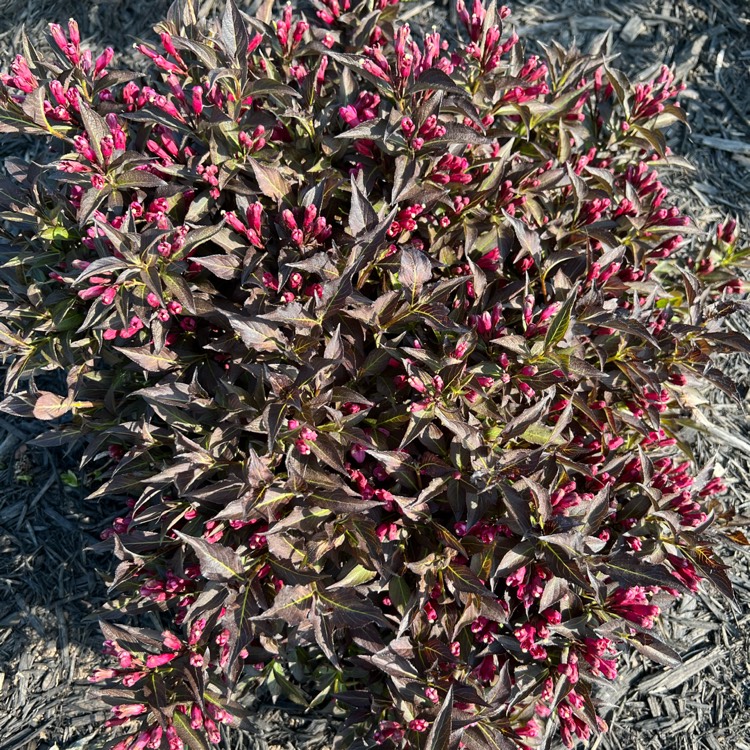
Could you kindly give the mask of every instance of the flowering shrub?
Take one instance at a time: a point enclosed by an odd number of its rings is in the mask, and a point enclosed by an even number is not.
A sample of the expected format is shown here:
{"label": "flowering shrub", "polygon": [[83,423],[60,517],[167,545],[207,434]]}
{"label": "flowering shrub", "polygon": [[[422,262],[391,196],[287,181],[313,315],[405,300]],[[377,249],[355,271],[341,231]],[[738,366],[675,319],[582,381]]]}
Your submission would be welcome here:
{"label": "flowering shrub", "polygon": [[[266,8],[248,19],[230,2],[218,23],[199,20],[192,2],[178,0],[160,28],[161,48],[140,47],[153,64],[144,78],[114,68],[111,49],[96,58],[81,48],[76,25],[51,26],[54,58],[41,58],[27,42],[0,89],[2,130],[41,134],[51,143],[45,164],[11,162],[0,193],[5,251],[0,339],[9,356],[5,410],[58,421],[53,439],[78,439],[104,481],[93,495],[121,496],[128,509],[108,533],[119,562],[112,587],[124,612],[157,614],[164,632],[108,623],[102,626],[115,666],[95,672],[120,733],[117,750],[200,748],[219,740],[219,725],[243,723],[235,687],[249,685],[320,707],[332,702],[348,712],[337,747],[536,748],[558,730],[568,747],[605,726],[591,697],[594,682],[617,678],[618,653],[630,647],[667,664],[678,656],[653,634],[661,609],[705,579],[731,593],[714,541],[733,521],[720,499],[723,482],[679,455],[678,428],[707,381],[731,392],[731,383],[712,365],[712,354],[747,349],[745,338],[722,327],[722,319],[740,306],[726,295],[742,290],[730,269],[748,257],[729,221],[690,264],[673,262],[691,223],[671,202],[657,171],[670,157],[660,128],[682,117],[667,68],[653,82],[633,86],[604,60],[551,46],[545,59],[524,56],[515,35],[502,30],[508,9],[457,2],[464,40],[453,50],[437,31],[416,38],[391,0],[320,0],[308,18],[286,7],[276,21]],[[38,390],[34,375],[61,367],[68,378],[65,393]]]}

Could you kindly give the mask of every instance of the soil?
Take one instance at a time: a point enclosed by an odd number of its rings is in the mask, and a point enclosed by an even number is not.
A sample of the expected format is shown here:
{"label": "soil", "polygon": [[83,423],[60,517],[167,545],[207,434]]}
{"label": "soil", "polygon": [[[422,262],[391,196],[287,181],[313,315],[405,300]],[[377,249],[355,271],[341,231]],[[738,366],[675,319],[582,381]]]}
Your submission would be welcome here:
{"label": "soil", "polygon": [[[84,489],[75,485],[74,460],[59,449],[40,448],[28,443],[44,426],[0,416],[0,564],[0,750],[68,750],[98,747],[106,740],[101,726],[107,712],[87,694],[86,676],[101,659],[96,614],[107,596],[103,576],[111,559],[92,550],[100,531],[117,513],[105,503],[86,501]],[[545,0],[513,5],[513,21],[521,38],[532,48],[551,39],[585,48],[597,34],[612,33],[620,64],[634,80],[667,63],[689,85],[682,99],[690,125],[675,127],[669,140],[674,152],[691,160],[695,170],[669,175],[679,201],[702,227],[709,228],[729,214],[750,227],[750,56],[750,3],[743,0]],[[662,635],[683,654],[684,664],[674,669],[659,668],[635,655],[623,665],[621,681],[604,693],[611,729],[591,744],[603,750],[750,750],[750,551],[726,550],[737,600],[732,606],[709,589],[682,604],[664,621]],[[18,28],[24,23],[30,39],[40,43],[47,22],[64,22],[73,15],[95,47],[111,46],[131,60],[134,39],[151,37],[151,27],[168,8],[167,0],[0,0],[0,57],[3,69],[19,48]],[[699,463],[714,458],[723,470],[739,513],[750,514],[750,431],[744,403],[737,405],[719,396],[707,411],[706,426],[690,437]],[[322,750],[331,747],[332,726],[324,719],[302,714],[288,706],[272,706],[257,700],[254,731],[231,734],[224,746],[238,750]],[[438,4],[420,12],[416,21],[450,31],[455,20],[447,8]],[[33,139],[2,137],[0,157],[37,154]],[[745,358],[737,357],[728,366],[746,401],[750,396],[750,376]],[[736,327],[750,330],[749,321],[737,319]]]}

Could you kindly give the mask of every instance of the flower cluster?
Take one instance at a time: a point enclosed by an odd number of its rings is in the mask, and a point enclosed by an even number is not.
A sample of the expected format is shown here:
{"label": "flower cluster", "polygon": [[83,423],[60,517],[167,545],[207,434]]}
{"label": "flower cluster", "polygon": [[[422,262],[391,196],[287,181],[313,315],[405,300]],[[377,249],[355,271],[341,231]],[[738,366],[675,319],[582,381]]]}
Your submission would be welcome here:
{"label": "flower cluster", "polygon": [[[38,134],[52,144],[45,162],[12,167],[0,190],[1,235],[17,255],[0,271],[0,340],[8,365],[4,409],[49,420],[57,441],[75,440],[103,480],[92,496],[121,496],[125,511],[102,536],[120,560],[112,586],[122,612],[160,617],[165,632],[103,623],[111,665],[93,674],[111,708],[118,750],[177,750],[218,741],[220,724],[242,725],[242,687],[348,714],[336,747],[534,748],[557,729],[567,746],[607,728],[597,711],[595,683],[617,679],[619,653],[632,648],[670,664],[678,655],[654,635],[661,612],[706,581],[731,593],[715,542],[736,521],[722,499],[725,483],[681,454],[681,429],[707,383],[732,392],[713,355],[748,349],[748,342],[721,322],[742,305],[736,271],[750,256],[732,219],[689,247],[685,238],[700,233],[673,203],[658,174],[669,155],[660,127],[683,117],[670,71],[634,88],[602,58],[551,47],[544,58],[524,55],[517,35],[504,28],[510,11],[476,0],[456,3],[463,39],[453,47],[437,33],[413,34],[395,0],[325,0],[307,17],[287,5],[275,19],[266,3],[249,19],[230,0],[220,20],[202,19],[190,0],[179,0],[158,29],[159,46],[139,46],[151,67],[140,77],[118,70],[111,50],[96,59],[81,46],[76,24],[51,28],[53,60],[26,52],[0,80],[0,131]],[[55,367],[68,376],[61,392],[39,391],[34,375]]]}

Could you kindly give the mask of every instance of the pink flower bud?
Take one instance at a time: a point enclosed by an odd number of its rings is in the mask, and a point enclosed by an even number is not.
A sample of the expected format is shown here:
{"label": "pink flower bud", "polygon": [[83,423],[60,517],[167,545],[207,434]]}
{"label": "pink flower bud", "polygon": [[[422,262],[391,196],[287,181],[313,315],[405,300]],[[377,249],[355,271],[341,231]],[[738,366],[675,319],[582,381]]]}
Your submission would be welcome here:
{"label": "pink flower bud", "polygon": [[79,46],[81,41],[80,36],[78,24],[75,20],[71,18],[68,22],[68,28],[71,45],[72,44],[77,47]]}
{"label": "pink flower bud", "polygon": [[61,50],[65,51],[68,45],[68,41],[60,25],[52,22],[49,26],[50,32],[54,41]]}
{"label": "pink flower bud", "polygon": [[101,55],[95,60],[94,77],[95,78],[102,74],[111,62],[114,56],[114,51],[111,47],[107,47]]}
{"label": "pink flower bud", "polygon": [[195,114],[199,116],[202,114],[203,108],[203,88],[200,86],[195,86],[192,91],[192,107]]}
{"label": "pink flower bud", "polygon": [[91,286],[78,292],[78,297],[83,300],[88,300],[95,299],[101,296],[107,287],[101,284],[97,285]]}
{"label": "pink flower bud", "polygon": [[197,704],[193,704],[191,708],[190,715],[190,725],[192,729],[196,730],[200,730],[203,726],[203,714],[200,708]]}

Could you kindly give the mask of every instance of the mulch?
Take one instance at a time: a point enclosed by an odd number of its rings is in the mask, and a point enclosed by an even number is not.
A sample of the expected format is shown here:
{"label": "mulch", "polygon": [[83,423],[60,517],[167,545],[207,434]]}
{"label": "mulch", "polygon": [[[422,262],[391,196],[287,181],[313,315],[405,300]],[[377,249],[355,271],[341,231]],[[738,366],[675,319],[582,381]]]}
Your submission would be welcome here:
{"label": "mulch", "polygon": [[[112,559],[93,550],[99,531],[118,513],[115,506],[85,500],[85,490],[73,484],[74,459],[59,449],[41,449],[27,443],[41,426],[0,416],[0,555],[0,750],[75,750],[99,746],[106,738],[101,727],[107,712],[88,695],[86,677],[101,661],[96,613],[107,597],[104,577]],[[677,126],[670,135],[671,148],[694,164],[693,172],[674,172],[667,177],[681,205],[706,229],[729,214],[750,225],[750,2],[739,0],[543,0],[512,5],[516,30],[531,48],[552,38],[566,46],[576,42],[584,48],[599,34],[610,31],[622,66],[634,80],[666,63],[689,85],[682,98],[691,126]],[[683,655],[683,665],[672,670],[656,666],[636,654],[623,662],[619,682],[600,691],[612,729],[592,742],[593,750],[750,750],[750,551],[740,548],[725,551],[737,597],[734,607],[709,588],[679,604],[661,624],[662,636]],[[131,47],[136,38],[146,38],[169,4],[167,0],[0,0],[0,58],[3,69],[19,48],[18,29],[22,23],[34,42],[41,41],[47,22],[77,17],[84,37],[95,39],[97,47],[112,45],[127,65],[136,60]],[[717,460],[739,513],[750,515],[750,430],[744,402],[750,397],[750,371],[746,357],[736,357],[726,364],[744,399],[738,406],[719,393],[708,409],[704,426],[689,436],[698,461]],[[290,705],[271,705],[260,696],[250,699],[256,725],[252,732],[234,733],[224,743],[235,750],[323,750],[332,747],[332,727],[326,719],[303,713]],[[456,18],[440,1],[412,20],[450,32]],[[36,142],[26,137],[1,139],[0,156],[38,154]],[[735,326],[750,333],[750,322],[737,318]]]}

